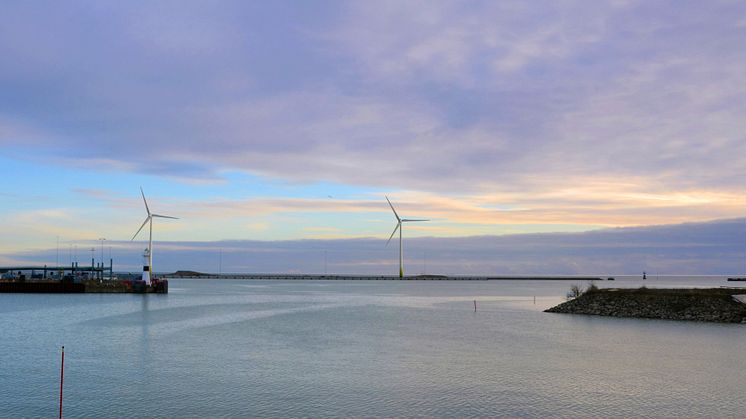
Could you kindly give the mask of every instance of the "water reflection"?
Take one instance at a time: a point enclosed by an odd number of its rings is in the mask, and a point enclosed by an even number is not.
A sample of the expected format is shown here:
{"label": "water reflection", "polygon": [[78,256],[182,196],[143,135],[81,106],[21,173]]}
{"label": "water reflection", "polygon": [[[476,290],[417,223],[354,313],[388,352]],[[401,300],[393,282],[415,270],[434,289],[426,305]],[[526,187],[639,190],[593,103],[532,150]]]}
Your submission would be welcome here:
{"label": "water reflection", "polygon": [[[0,375],[2,417],[52,416],[55,412],[32,408],[30,394],[54,393],[46,371],[40,368],[41,348],[64,340],[71,351],[68,415],[75,417],[316,417],[509,416],[534,417],[645,416],[668,417],[739,416],[746,405],[739,391],[743,376],[737,367],[746,339],[745,326],[545,314],[541,310],[562,301],[570,284],[551,282],[370,282],[177,281],[168,296],[53,296],[43,304],[32,295],[8,297],[0,323],[4,335],[0,347],[5,355]],[[675,278],[668,283],[706,285],[717,279]],[[602,285],[636,286],[641,280],[620,278]]]}

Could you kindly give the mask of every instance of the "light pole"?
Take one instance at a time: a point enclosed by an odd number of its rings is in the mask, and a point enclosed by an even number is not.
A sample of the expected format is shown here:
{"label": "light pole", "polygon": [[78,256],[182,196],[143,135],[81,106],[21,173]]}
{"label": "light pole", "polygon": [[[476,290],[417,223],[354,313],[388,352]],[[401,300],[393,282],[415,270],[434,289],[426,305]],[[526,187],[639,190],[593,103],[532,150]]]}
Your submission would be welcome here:
{"label": "light pole", "polygon": [[93,279],[94,274],[95,270],[94,262],[95,260],[95,247],[93,247],[89,250],[91,251],[92,261],[91,269],[89,279]]}
{"label": "light pole", "polygon": [[99,238],[99,240],[101,243],[101,253],[100,251],[101,256],[100,258],[101,260],[102,265],[103,263],[103,244],[106,239],[107,238]]}

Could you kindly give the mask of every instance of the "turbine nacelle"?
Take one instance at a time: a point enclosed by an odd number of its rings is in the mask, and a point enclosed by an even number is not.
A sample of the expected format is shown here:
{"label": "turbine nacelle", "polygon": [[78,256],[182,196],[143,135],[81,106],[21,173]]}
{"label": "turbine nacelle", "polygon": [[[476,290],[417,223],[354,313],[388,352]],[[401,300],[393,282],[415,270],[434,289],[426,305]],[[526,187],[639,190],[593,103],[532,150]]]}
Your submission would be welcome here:
{"label": "turbine nacelle", "polygon": [[141,194],[143,199],[147,214],[147,216],[144,222],[133,236],[131,240],[134,240],[145,225],[149,222],[151,223],[151,231],[152,229],[152,218],[159,218],[178,219],[177,217],[167,216],[158,214],[154,214],[150,212],[142,187],[141,188]]}
{"label": "turbine nacelle", "polygon": [[143,279],[149,284],[151,276],[152,268],[152,222],[153,218],[179,219],[175,217],[151,213],[141,186],[141,193],[147,213],[147,217],[132,238],[131,241],[133,241],[144,227],[149,223],[149,234],[148,247],[146,250],[146,257],[147,269],[144,269],[143,275]]}
{"label": "turbine nacelle", "polygon": [[393,237],[398,229],[402,228],[402,223],[407,222],[418,222],[431,221],[427,219],[404,219],[400,218],[394,207],[386,195],[385,197],[395,216],[397,221],[395,228],[392,233],[387,242],[387,245]]}
{"label": "turbine nacelle", "polygon": [[427,219],[404,219],[399,216],[394,207],[386,195],[385,197],[390,207],[394,214],[397,221],[396,225],[388,240],[386,244],[387,246],[391,240],[394,236],[398,230],[400,234],[399,235],[400,246],[399,251],[400,272],[400,277],[403,277],[403,261],[402,238],[402,231],[403,229],[402,224],[406,222],[418,222],[431,221]]}

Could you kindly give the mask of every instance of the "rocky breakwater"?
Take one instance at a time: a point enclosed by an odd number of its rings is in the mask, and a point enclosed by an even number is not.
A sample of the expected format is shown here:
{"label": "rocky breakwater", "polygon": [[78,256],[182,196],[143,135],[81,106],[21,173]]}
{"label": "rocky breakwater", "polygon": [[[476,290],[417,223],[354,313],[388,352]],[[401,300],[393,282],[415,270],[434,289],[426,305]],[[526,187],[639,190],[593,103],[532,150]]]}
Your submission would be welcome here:
{"label": "rocky breakwater", "polygon": [[663,319],[729,323],[746,323],[746,305],[735,297],[746,294],[746,289],[719,288],[711,289],[649,289],[644,287],[637,289],[600,289],[592,288],[584,292],[577,297],[549,309],[545,312],[556,313],[583,314],[606,316]]}

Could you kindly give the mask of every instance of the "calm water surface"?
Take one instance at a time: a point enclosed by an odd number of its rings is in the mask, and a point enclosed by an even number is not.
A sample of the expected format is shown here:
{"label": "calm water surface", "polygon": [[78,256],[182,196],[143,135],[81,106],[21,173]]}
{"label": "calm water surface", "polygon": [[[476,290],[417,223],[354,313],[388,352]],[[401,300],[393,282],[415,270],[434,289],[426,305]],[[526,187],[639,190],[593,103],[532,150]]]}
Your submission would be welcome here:
{"label": "calm water surface", "polygon": [[[65,417],[591,417],[745,417],[746,326],[550,314],[541,311],[562,301],[572,283],[547,281],[481,281],[477,282],[173,280],[169,295],[56,295],[0,294],[0,417],[53,417],[57,414],[60,346],[66,346]],[[663,277],[644,281],[647,286],[728,286],[722,277]],[[603,286],[638,286],[644,283],[637,278],[620,278]]]}

